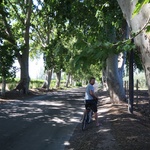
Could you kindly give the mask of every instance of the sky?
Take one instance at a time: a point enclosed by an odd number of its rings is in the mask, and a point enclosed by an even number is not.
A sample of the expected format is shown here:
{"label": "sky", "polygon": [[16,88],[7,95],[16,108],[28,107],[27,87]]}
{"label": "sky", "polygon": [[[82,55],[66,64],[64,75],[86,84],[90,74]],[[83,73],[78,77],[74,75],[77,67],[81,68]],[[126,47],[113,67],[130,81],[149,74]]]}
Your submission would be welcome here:
{"label": "sky", "polygon": [[[44,67],[43,56],[41,55],[42,56],[38,59],[32,60],[29,58],[29,75],[31,79],[43,79],[44,77]],[[18,69],[20,67],[18,61],[16,60],[13,66],[16,66]],[[16,77],[19,78],[20,78],[20,72],[19,70],[16,74]]]}

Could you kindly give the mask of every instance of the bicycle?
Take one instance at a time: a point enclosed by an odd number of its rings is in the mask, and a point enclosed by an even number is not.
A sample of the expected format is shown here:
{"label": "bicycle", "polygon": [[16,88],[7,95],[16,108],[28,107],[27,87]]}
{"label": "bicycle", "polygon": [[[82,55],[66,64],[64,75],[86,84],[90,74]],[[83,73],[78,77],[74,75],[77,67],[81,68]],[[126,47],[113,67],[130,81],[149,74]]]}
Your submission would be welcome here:
{"label": "bicycle", "polygon": [[85,113],[83,117],[82,124],[82,130],[83,132],[86,128],[87,124],[89,124],[91,122],[92,118],[93,112],[90,105],[87,107],[87,108]]}

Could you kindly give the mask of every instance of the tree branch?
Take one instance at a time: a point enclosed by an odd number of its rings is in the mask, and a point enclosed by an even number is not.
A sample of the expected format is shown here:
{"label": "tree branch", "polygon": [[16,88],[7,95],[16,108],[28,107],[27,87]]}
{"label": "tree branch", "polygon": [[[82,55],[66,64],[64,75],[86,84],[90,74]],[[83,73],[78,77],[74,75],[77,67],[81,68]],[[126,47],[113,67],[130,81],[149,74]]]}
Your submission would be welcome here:
{"label": "tree branch", "polygon": [[132,40],[137,36],[144,30],[145,30],[148,25],[149,23],[150,25],[150,16],[147,21],[143,27],[142,26],[141,30],[138,31],[138,32],[131,35],[131,38],[128,39],[121,42],[116,42],[118,43],[113,44],[113,46],[116,46],[120,44],[123,44],[129,41],[130,40]]}
{"label": "tree branch", "polygon": [[20,20],[23,25],[24,25],[24,20],[23,22],[24,19],[20,17],[20,16],[17,9],[10,1],[11,0],[8,0],[9,3],[13,8],[17,15],[17,16]]}

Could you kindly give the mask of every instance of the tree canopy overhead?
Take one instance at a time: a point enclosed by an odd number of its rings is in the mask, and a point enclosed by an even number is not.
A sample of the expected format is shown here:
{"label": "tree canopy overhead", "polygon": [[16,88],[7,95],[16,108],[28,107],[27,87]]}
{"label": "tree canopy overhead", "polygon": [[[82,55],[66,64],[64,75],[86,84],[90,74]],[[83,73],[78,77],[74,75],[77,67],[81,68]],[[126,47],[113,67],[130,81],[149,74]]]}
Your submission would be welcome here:
{"label": "tree canopy overhead", "polygon": [[[28,49],[31,57],[35,57],[40,53],[44,54],[45,66],[45,70],[54,69],[56,72],[62,69],[68,73],[74,74],[78,72],[79,69],[79,74],[86,78],[86,74],[92,68],[101,70],[106,64],[106,60],[110,54],[117,54],[123,51],[128,51],[133,48],[130,40],[123,41],[125,36],[124,35],[126,23],[121,10],[116,0],[109,0],[111,1],[101,0],[102,1],[94,0],[89,1],[87,0],[35,0],[33,1],[3,0],[0,6],[3,9],[0,9],[1,18],[0,23],[3,26],[0,26],[1,39],[6,40],[13,44],[17,48],[13,50],[20,61],[21,56],[25,57],[26,54],[26,59],[21,65],[25,64],[26,72],[28,71],[27,66],[28,57]],[[136,14],[142,6],[148,1],[141,0],[137,5],[137,10],[134,10]],[[29,3],[31,7],[29,12]]]}

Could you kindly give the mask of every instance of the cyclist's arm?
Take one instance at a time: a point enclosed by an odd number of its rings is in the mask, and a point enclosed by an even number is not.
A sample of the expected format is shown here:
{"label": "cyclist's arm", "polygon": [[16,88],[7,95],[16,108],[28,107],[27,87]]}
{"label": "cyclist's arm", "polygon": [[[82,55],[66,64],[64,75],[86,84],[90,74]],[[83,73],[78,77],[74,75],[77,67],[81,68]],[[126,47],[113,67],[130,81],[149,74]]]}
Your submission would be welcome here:
{"label": "cyclist's arm", "polygon": [[93,90],[90,90],[90,94],[94,99],[98,99],[98,98],[95,94]]}

